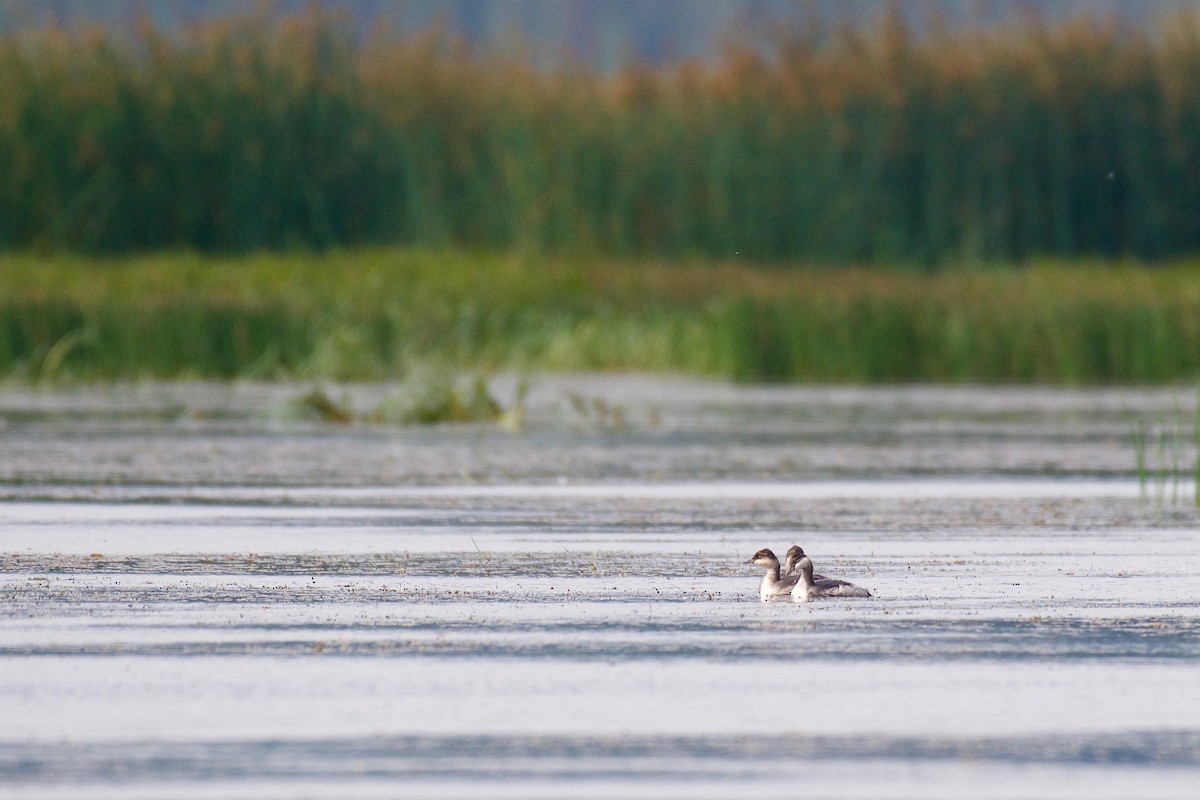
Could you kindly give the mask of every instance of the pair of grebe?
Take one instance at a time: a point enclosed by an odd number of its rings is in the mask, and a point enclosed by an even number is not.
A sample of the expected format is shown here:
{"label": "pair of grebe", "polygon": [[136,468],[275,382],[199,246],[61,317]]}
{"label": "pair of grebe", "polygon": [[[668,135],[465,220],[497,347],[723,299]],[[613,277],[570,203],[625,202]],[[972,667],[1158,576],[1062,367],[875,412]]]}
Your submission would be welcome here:
{"label": "pair of grebe", "polygon": [[812,599],[831,597],[871,597],[870,591],[844,581],[813,573],[813,563],[800,546],[793,545],[786,553],[783,568],[771,549],[762,549],[746,562],[767,570],[760,584],[760,599],[764,601],[790,596],[793,601],[802,602]]}

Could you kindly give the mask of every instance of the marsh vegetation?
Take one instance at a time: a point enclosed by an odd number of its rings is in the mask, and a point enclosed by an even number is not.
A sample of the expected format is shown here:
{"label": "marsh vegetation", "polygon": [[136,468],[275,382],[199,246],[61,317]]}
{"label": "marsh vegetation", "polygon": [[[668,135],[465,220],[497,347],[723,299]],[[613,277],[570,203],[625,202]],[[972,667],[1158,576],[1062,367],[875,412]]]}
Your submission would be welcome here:
{"label": "marsh vegetation", "polygon": [[956,271],[932,275],[871,269],[782,269],[723,262],[668,263],[384,249],[365,251],[243,256],[153,255],[115,258],[0,256],[5,295],[0,300],[0,375],[40,382],[126,378],[233,378],[331,381],[390,379],[424,371],[557,371],[624,370],[678,372],[750,381],[1140,383],[1188,380],[1200,375],[1200,276],[1192,262],[1154,268],[1046,264],[1016,270]]}
{"label": "marsh vegetation", "polygon": [[718,60],[658,68],[536,70],[515,54],[470,52],[445,35],[364,37],[316,11],[281,21],[255,15],[169,32],[145,24],[133,35],[49,27],[0,37],[0,247],[120,252],[179,248],[220,251],[389,244],[670,258],[703,257],[942,266],[1046,257],[1173,257],[1200,248],[1200,124],[1195,79],[1200,70],[1200,17],[1184,11],[1144,28],[1090,20],[1025,22],[984,32],[936,26],[917,33],[896,13],[872,24],[776,30],[771,43],[731,47]]}
{"label": "marsh vegetation", "polygon": [[1194,379],[1200,372],[1200,284],[1188,254],[1200,248],[1198,208],[1200,20],[1187,13],[1146,29],[1087,22],[1034,22],[984,32],[933,30],[917,35],[895,14],[874,26],[782,31],[770,48],[734,47],[717,61],[656,68],[537,70],[501,53],[467,53],[436,32],[417,39],[357,35],[316,10],[298,18],[251,16],[166,33],[146,24],[133,35],[45,27],[0,36],[0,312],[0,375],[41,382],[141,377],[336,380],[389,379],[418,369],[675,371],[752,381],[1149,382]]}

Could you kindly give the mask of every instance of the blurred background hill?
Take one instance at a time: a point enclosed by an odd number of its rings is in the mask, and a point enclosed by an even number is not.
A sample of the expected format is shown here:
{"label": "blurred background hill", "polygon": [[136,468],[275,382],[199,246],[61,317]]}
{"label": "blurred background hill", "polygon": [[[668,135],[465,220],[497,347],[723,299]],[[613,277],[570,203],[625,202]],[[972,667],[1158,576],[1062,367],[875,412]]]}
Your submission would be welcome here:
{"label": "blurred background hill", "polygon": [[0,4],[0,31],[58,23],[66,27],[100,25],[116,30],[132,30],[143,17],[166,31],[248,12],[287,17],[317,7],[344,18],[362,33],[382,24],[399,33],[410,34],[436,26],[480,48],[497,49],[521,42],[539,64],[550,65],[572,60],[608,69],[629,61],[660,65],[688,58],[715,59],[727,38],[763,37],[779,24],[807,24],[816,16],[827,22],[871,23],[894,9],[920,30],[936,20],[961,28],[1010,22],[1018,15],[1037,15],[1051,22],[1081,16],[1142,24],[1169,10],[1186,5],[1190,0],[509,0],[281,0],[258,4],[235,0],[8,0]]}

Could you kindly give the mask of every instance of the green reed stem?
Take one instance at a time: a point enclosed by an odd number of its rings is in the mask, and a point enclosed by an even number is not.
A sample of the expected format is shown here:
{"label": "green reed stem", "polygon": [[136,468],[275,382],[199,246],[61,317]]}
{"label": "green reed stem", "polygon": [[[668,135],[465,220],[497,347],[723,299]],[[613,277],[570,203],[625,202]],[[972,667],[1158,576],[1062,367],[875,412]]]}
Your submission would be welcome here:
{"label": "green reed stem", "polygon": [[1147,464],[1147,433],[1146,424],[1143,419],[1138,419],[1132,427],[1131,436],[1135,456],[1139,488],[1139,499],[1144,503],[1148,498],[1147,488],[1149,475]]}
{"label": "green reed stem", "polygon": [[1196,409],[1193,424],[1193,453],[1194,457],[1193,468],[1193,478],[1194,502],[1197,508],[1200,508],[1200,390],[1197,395]]}

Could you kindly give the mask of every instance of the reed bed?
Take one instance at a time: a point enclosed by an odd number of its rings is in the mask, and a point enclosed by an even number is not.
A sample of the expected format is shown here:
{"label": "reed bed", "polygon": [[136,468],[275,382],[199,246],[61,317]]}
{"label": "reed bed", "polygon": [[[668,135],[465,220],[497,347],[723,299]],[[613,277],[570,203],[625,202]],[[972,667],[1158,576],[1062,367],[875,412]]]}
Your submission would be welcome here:
{"label": "reed bed", "polygon": [[597,73],[581,67],[538,72],[503,54],[470,54],[439,34],[403,40],[380,33],[363,40],[319,13],[283,21],[252,17],[167,34],[145,25],[135,37],[48,29],[0,38],[0,249],[105,253],[174,249],[219,252],[385,245],[438,248],[450,245],[538,253],[934,266],[1076,257],[1176,258],[1200,247],[1200,13],[1186,13],[1146,30],[1082,21],[1053,24],[1031,20],[1000,31],[911,33],[896,14],[871,29],[783,30],[770,51],[734,47],[715,63]]}
{"label": "reed bed", "polygon": [[378,249],[228,257],[163,254],[121,258],[0,256],[0,376],[35,381],[160,377],[362,380],[399,377],[424,368],[488,371],[647,370],[723,376],[746,381],[1133,383],[1190,380],[1200,377],[1200,271],[1194,261],[1156,267],[1042,263],[1018,270],[949,270],[934,274],[867,269],[777,268],[734,263],[563,259],[543,256],[471,254],[456,250]]}

